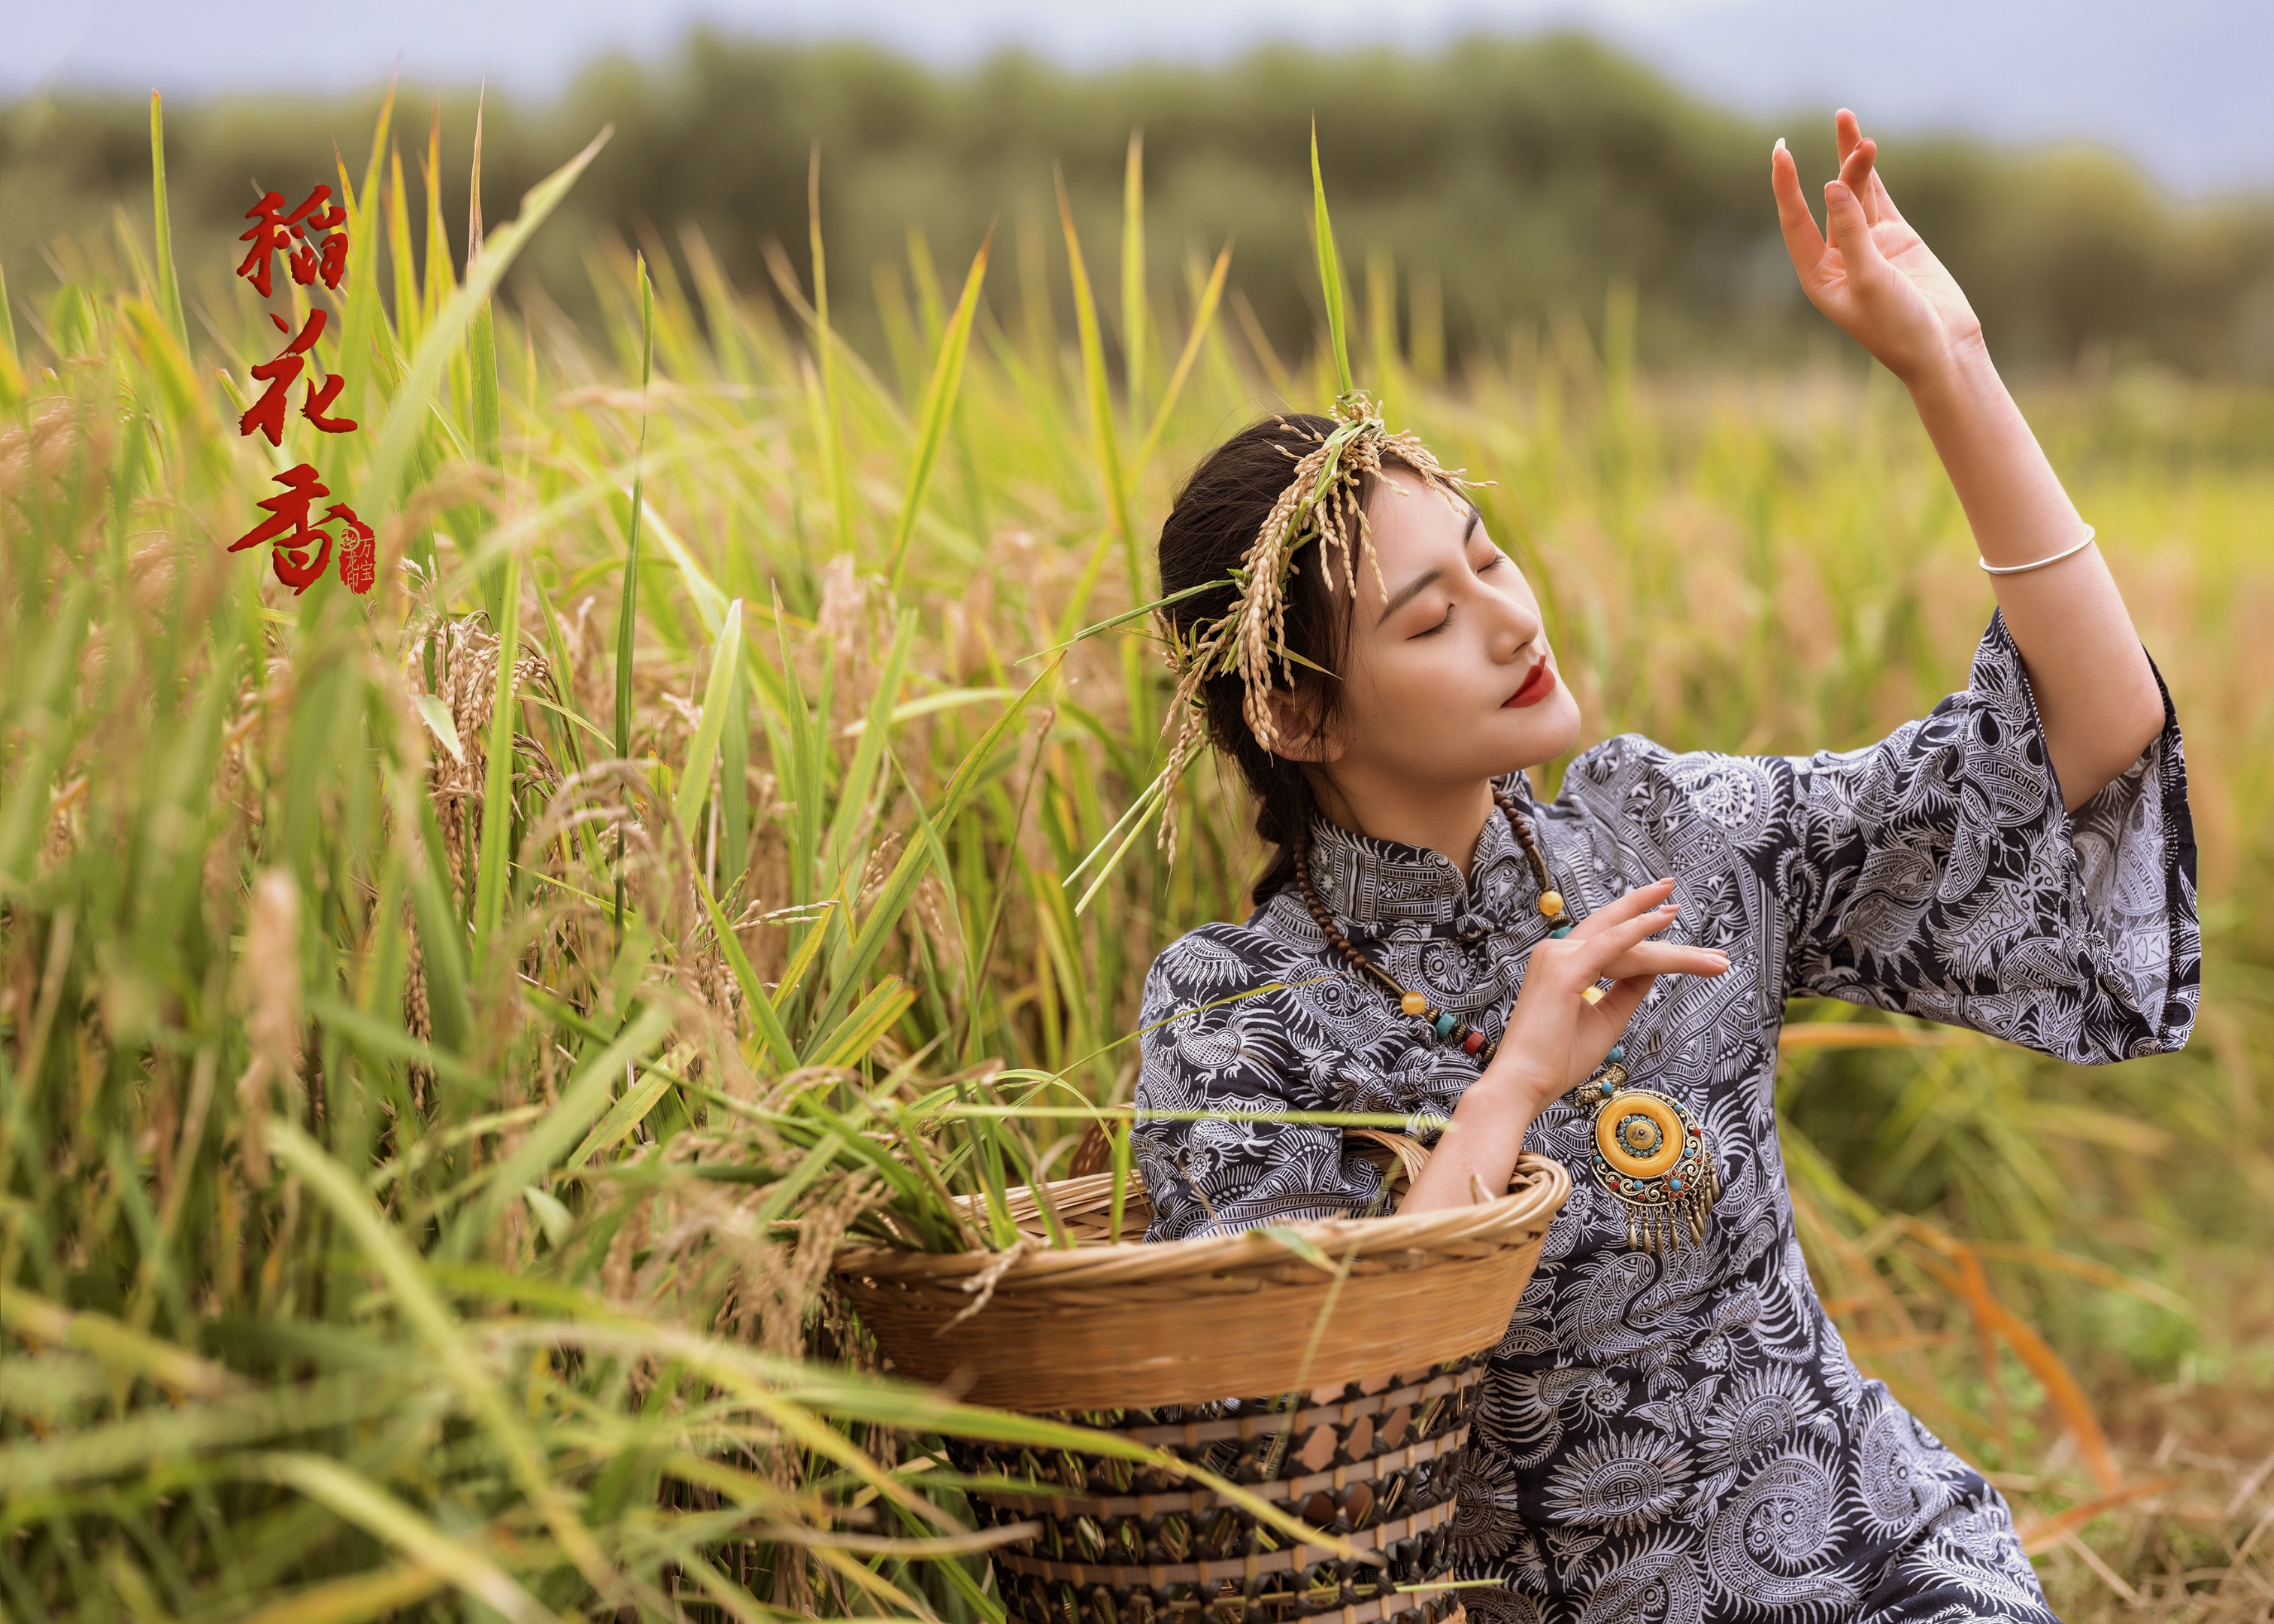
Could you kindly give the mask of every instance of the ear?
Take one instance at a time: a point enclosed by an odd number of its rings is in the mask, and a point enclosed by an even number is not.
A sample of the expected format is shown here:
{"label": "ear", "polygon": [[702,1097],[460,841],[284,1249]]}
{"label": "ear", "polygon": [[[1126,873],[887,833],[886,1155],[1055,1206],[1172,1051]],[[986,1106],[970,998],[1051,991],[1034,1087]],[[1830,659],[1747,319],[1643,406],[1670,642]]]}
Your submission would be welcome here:
{"label": "ear", "polygon": [[1288,760],[1321,764],[1339,760],[1344,753],[1343,742],[1331,728],[1319,729],[1311,707],[1292,691],[1274,687],[1265,696],[1265,703],[1270,713],[1276,741],[1274,753]]}

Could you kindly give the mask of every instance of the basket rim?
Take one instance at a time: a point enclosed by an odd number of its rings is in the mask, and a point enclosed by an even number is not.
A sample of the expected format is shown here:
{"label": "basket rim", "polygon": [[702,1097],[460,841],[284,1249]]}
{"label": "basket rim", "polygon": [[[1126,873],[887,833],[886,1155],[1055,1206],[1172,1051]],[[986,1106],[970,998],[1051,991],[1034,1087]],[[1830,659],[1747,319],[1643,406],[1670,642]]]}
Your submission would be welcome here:
{"label": "basket rim", "polygon": [[[832,1261],[832,1273],[887,1283],[920,1283],[993,1273],[997,1295],[1017,1285],[1119,1285],[1158,1283],[1296,1261],[1286,1247],[1254,1229],[1230,1234],[1160,1243],[1130,1242],[1071,1248],[930,1253],[877,1247],[842,1250]],[[1573,1187],[1569,1171],[1555,1159],[1526,1151],[1514,1170],[1523,1187],[1485,1202],[1418,1214],[1305,1221],[1284,1225],[1330,1257],[1367,1259],[1386,1254],[1466,1248],[1480,1243],[1516,1245],[1536,1237],[1567,1201]],[[1046,1184],[1056,1199],[1076,1200],[1111,1185],[1111,1173]]]}

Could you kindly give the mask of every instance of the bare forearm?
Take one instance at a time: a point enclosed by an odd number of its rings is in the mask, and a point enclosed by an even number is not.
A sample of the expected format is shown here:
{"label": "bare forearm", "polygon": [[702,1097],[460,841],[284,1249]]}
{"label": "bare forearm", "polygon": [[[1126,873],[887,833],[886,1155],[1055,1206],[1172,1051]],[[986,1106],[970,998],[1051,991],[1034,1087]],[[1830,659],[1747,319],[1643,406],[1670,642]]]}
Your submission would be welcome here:
{"label": "bare forearm", "polygon": [[[1877,143],[1865,138],[1853,113],[1842,109],[1834,121],[1841,174],[1825,189],[1829,244],[1811,215],[1794,159],[1781,141],[1771,155],[1771,181],[1786,245],[1810,299],[1907,385],[1960,498],[1984,560],[1993,567],[2033,564],[2063,553],[2083,535],[2083,523],[1989,359],[1973,311],[1955,282],[1897,209],[1877,170]],[[2089,547],[2041,569],[1993,578],[2003,614],[2029,671],[2052,760],[2068,807],[2078,806],[2132,764],[2161,726],[2162,710],[2153,677],[2115,584],[2097,549]]]}
{"label": "bare forearm", "polygon": [[[2076,807],[2130,766],[2162,726],[2163,707],[2150,669],[2115,582],[2097,546],[2038,570],[1992,578],[2004,618],[2028,668],[2051,756],[2067,806]],[[1992,566],[2025,564],[2059,553],[2083,536],[2084,523],[1977,338],[1959,346],[1951,361],[1910,381],[1912,397],[1964,508],[1981,554]]]}
{"label": "bare forearm", "polygon": [[1490,1197],[1506,1192],[1530,1122],[1538,1112],[1530,1092],[1501,1081],[1488,1072],[1464,1094],[1427,1163],[1399,1204],[1398,1210],[1405,1214],[1472,1205],[1478,1185]]}

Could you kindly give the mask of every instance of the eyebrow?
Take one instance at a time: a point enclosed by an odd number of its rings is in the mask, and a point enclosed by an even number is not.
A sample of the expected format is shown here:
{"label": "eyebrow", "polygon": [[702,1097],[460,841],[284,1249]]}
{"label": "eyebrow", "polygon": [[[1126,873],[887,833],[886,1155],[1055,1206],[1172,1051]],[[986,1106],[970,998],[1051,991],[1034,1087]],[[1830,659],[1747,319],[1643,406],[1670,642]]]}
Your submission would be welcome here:
{"label": "eyebrow", "polygon": [[1378,620],[1378,626],[1439,578],[1442,571],[1433,568],[1418,576],[1401,589],[1397,594],[1389,600]]}
{"label": "eyebrow", "polygon": [[[1442,571],[1433,568],[1412,580],[1389,601],[1377,622],[1378,626],[1439,578]],[[1471,503],[1462,540],[1464,547],[1480,524],[1481,515],[1474,505]]]}

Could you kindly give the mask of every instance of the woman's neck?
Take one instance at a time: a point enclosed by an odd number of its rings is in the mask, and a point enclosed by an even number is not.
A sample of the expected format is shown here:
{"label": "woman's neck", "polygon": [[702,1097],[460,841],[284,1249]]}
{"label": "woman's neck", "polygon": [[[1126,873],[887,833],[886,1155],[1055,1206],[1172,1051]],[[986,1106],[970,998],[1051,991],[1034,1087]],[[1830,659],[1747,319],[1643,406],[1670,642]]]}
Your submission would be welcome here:
{"label": "woman's neck", "polygon": [[1314,780],[1314,794],[1321,812],[1337,825],[1368,837],[1438,852],[1449,859],[1467,883],[1478,843],[1487,819],[1498,815],[1489,779],[1457,790],[1434,786],[1425,792],[1400,791],[1393,786],[1340,785],[1320,777]]}

